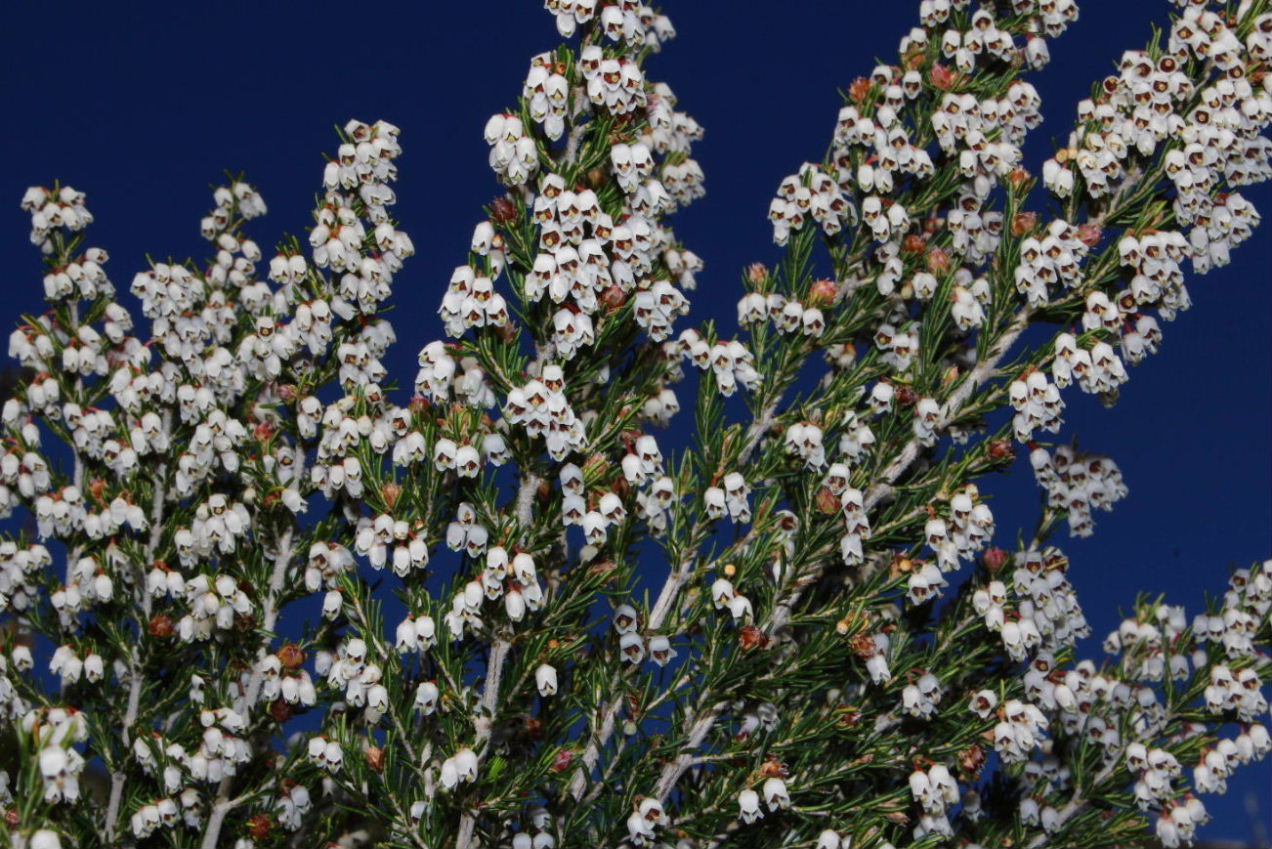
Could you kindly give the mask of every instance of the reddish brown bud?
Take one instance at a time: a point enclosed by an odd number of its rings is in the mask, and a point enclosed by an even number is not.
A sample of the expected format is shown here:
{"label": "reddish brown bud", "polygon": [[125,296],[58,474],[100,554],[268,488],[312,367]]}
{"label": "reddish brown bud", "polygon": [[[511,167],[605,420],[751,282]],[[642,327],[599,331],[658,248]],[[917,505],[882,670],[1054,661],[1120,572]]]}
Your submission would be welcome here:
{"label": "reddish brown bud", "polygon": [[842,705],[836,708],[837,720],[837,726],[844,728],[851,728],[860,724],[862,717],[861,711],[850,705]]}
{"label": "reddish brown bud", "polygon": [[903,239],[902,250],[908,253],[922,253],[926,248],[926,240],[921,236],[917,234],[909,234]]}
{"label": "reddish brown bud", "polygon": [[1027,170],[1021,167],[1017,167],[1008,174],[1008,181],[1013,188],[1019,188],[1024,182],[1028,180],[1030,176]]}
{"label": "reddish brown bud", "polygon": [[385,481],[380,487],[380,496],[384,501],[384,506],[391,510],[397,506],[398,499],[402,494],[402,486],[392,481]]}
{"label": "reddish brown bud", "polygon": [[519,331],[517,326],[513,321],[509,320],[502,325],[495,328],[496,335],[505,343],[509,343],[513,341],[517,338]]}
{"label": "reddish brown bud", "polygon": [[505,225],[516,221],[518,217],[517,205],[506,195],[494,199],[491,203],[491,212],[492,222],[497,225]]}
{"label": "reddish brown bud", "polygon": [[959,765],[964,781],[970,783],[978,779],[986,760],[985,752],[980,746],[973,744],[959,753],[958,758]]}
{"label": "reddish brown bud", "polygon": [[368,765],[372,770],[378,773],[382,772],[384,768],[385,752],[382,747],[374,746],[367,746],[364,750],[364,754],[366,758]]}
{"label": "reddish brown bud", "polygon": [[941,275],[945,274],[950,270],[951,262],[948,252],[940,248],[935,248],[927,253],[927,262],[928,270],[936,275]]}
{"label": "reddish brown bud", "polygon": [[908,574],[914,571],[914,563],[910,560],[902,555],[898,554],[892,560],[889,567],[890,578],[895,579],[904,574]]}
{"label": "reddish brown bud", "polygon": [[739,644],[743,650],[749,651],[758,648],[762,649],[767,648],[771,641],[769,637],[759,628],[753,625],[745,625],[739,631]]}
{"label": "reddish brown bud", "polygon": [[174,627],[171,618],[165,614],[159,614],[152,617],[148,624],[148,631],[151,636],[163,639],[171,637],[174,633]]}
{"label": "reddish brown bud", "polygon": [[272,824],[270,817],[266,814],[257,814],[250,818],[247,823],[247,828],[250,835],[256,842],[263,842],[267,840],[271,832]]}
{"label": "reddish brown bud", "polygon": [[293,384],[282,384],[277,386],[276,390],[279,397],[283,402],[291,403],[299,398],[299,392],[297,387]]}
{"label": "reddish brown bud", "polygon": [[599,299],[601,303],[607,311],[612,312],[621,308],[627,300],[627,294],[619,285],[611,285],[602,291]]}
{"label": "reddish brown bud", "polygon": [[766,760],[759,769],[759,775],[763,778],[787,778],[790,774],[789,770],[786,765],[779,760],[776,755],[769,755]]}
{"label": "reddish brown bud", "polygon": [[1003,549],[998,547],[991,547],[982,555],[982,561],[988,570],[992,573],[999,571],[1008,561],[1010,557],[1009,553]]}
{"label": "reddish brown bud", "polygon": [[879,649],[873,637],[868,634],[859,634],[851,638],[851,647],[858,657],[865,659],[879,653]]}
{"label": "reddish brown bud", "polygon": [[290,719],[294,713],[292,705],[280,698],[270,704],[269,711],[271,716],[279,723],[284,723]]}
{"label": "reddish brown bud", "polygon": [[903,406],[910,406],[916,403],[918,399],[917,393],[911,387],[899,384],[896,388],[895,397],[898,403]]}
{"label": "reddish brown bud", "polygon": [[1102,237],[1102,229],[1099,224],[1086,223],[1078,226],[1078,239],[1091,248],[1097,247]]}
{"label": "reddish brown bud", "polygon": [[1020,238],[1034,231],[1037,226],[1037,214],[1031,211],[1025,211],[1017,214],[1013,217],[1011,225],[1011,232],[1013,237]]}
{"label": "reddish brown bud", "polygon": [[554,772],[559,773],[568,769],[574,757],[573,752],[567,749],[559,749],[554,758],[551,768]]}
{"label": "reddish brown bud", "polygon": [[748,266],[747,273],[748,282],[755,286],[765,282],[768,278],[768,268],[762,263],[753,263]]}
{"label": "reddish brown bud", "polygon": [[103,501],[103,494],[106,488],[106,481],[101,478],[95,478],[89,484],[88,488],[90,496],[99,503]]}
{"label": "reddish brown bud", "polygon": [[821,307],[830,305],[834,303],[838,294],[838,286],[835,281],[823,278],[815,281],[810,288],[806,302],[809,307]]}
{"label": "reddish brown bud", "polygon": [[935,63],[932,67],[929,74],[929,79],[932,85],[939,90],[943,91],[947,91],[953,87],[958,76],[945,66],[939,63]]}
{"label": "reddish brown bud", "polygon": [[848,92],[850,100],[854,103],[860,105],[864,103],[871,88],[872,84],[868,78],[864,77],[858,77],[850,84]]}
{"label": "reddish brown bud", "polygon": [[277,653],[281,666],[286,669],[293,670],[298,668],[306,661],[306,653],[296,643],[288,642],[283,645]]}
{"label": "reddish brown bud", "polygon": [[829,514],[834,514],[838,512],[841,506],[839,497],[834,494],[830,489],[824,487],[819,489],[815,497],[815,502],[817,507],[822,513]]}
{"label": "reddish brown bud", "polygon": [[1012,443],[1006,440],[997,440],[990,443],[988,450],[989,457],[995,460],[1010,462],[1015,459],[1015,451]]}

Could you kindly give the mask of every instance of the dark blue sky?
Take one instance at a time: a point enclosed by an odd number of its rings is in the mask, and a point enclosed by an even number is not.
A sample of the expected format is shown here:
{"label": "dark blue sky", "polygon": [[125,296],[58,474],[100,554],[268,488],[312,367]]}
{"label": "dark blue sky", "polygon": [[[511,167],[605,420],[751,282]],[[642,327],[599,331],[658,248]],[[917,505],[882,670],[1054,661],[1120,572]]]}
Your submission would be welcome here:
{"label": "dark blue sky", "polygon": [[[420,345],[442,334],[434,313],[452,268],[462,260],[481,206],[501,192],[487,164],[482,128],[488,115],[514,103],[531,55],[559,43],[551,19],[535,2],[385,2],[371,4],[223,2],[10,3],[0,33],[0,101],[10,129],[0,144],[0,245],[5,328],[23,311],[42,311],[40,264],[18,202],[26,186],[59,178],[87,192],[96,219],[88,242],[111,251],[110,275],[123,288],[145,259],[207,254],[197,226],[224,169],[245,170],[269,204],[270,214],[249,229],[264,247],[285,232],[303,233],[335,125],[351,117],[391,120],[404,130],[397,214],[419,249],[397,284],[393,318],[400,340],[389,369],[408,385]],[[1272,369],[1269,225],[1263,225],[1226,268],[1189,281],[1195,308],[1164,328],[1165,349],[1136,369],[1112,412],[1087,395],[1069,394],[1065,434],[1119,462],[1132,494],[1110,514],[1100,514],[1091,540],[1057,539],[1073,559],[1073,576],[1097,635],[1112,629],[1139,589],[1162,591],[1194,612],[1206,592],[1221,593],[1230,567],[1272,555]],[[875,57],[894,58],[898,38],[917,22],[917,3],[685,0],[665,4],[680,34],[650,66],[650,78],[667,81],[707,133],[694,152],[707,174],[707,197],[675,216],[676,231],[706,262],[691,318],[717,317],[732,328],[740,271],[748,262],[778,257],[764,213],[779,179],[825,151],[840,100],[835,90],[871,69]],[[1127,48],[1143,47],[1150,19],[1163,20],[1167,0],[1086,0],[1079,23],[1052,45],[1053,65],[1036,78],[1047,120],[1025,152],[1034,169],[1050,151],[1050,137],[1067,135],[1076,102]],[[1272,766],[1248,768],[1227,798],[1205,798],[1218,820],[1211,834],[1252,840],[1241,797],[1256,792],[1267,823]],[[1037,516],[1037,491],[1023,458],[1012,476],[991,483],[1003,543]],[[1272,195],[1265,184],[1243,192],[1267,216]]]}

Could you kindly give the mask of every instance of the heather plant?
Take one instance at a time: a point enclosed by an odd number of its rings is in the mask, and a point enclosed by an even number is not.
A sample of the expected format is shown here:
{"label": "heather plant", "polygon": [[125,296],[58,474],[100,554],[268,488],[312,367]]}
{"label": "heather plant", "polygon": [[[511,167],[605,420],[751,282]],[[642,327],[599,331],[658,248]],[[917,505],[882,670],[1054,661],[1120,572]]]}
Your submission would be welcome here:
{"label": "heather plant", "polygon": [[[850,83],[823,157],[782,180],[767,209],[780,259],[744,269],[736,296],[741,338],[727,339],[690,309],[703,261],[672,232],[669,216],[705,192],[692,147],[704,132],[649,70],[675,30],[663,14],[634,0],[547,0],[563,43],[532,58],[514,108],[491,116],[483,135],[503,193],[484,210],[438,309],[446,337],[421,345],[417,375],[389,375],[381,359],[397,337],[386,310],[417,246],[393,217],[401,134],[389,122],[347,122],[326,165],[308,233],[263,250],[256,238],[266,203],[242,176],[217,189],[200,227],[212,254],[202,261],[153,262],[120,294],[89,237],[86,194],[67,185],[31,188],[23,199],[43,261],[47,312],[23,317],[8,346],[24,371],[2,409],[0,508],[32,519],[0,544],[0,696],[6,740],[0,795],[12,849],[70,846],[783,847],[1188,845],[1208,818],[1202,795],[1223,792],[1234,769],[1266,757],[1272,561],[1235,571],[1215,599],[1186,609],[1146,588],[1098,657],[1081,657],[1076,641],[1090,635],[1057,537],[1085,535],[1128,491],[1113,459],[1073,448],[1062,430],[1066,393],[1094,393],[1108,404],[1190,304],[1184,276],[1223,267],[1260,218],[1238,189],[1270,176],[1272,12],[1267,1],[1175,2],[1170,27],[1124,55],[1078,106],[1070,134],[1045,163],[1024,162],[1021,145],[1042,118],[1033,76],[1078,13],[1074,0],[923,0],[895,58]],[[1010,545],[975,483],[1022,452],[1041,490],[1037,528]]]}

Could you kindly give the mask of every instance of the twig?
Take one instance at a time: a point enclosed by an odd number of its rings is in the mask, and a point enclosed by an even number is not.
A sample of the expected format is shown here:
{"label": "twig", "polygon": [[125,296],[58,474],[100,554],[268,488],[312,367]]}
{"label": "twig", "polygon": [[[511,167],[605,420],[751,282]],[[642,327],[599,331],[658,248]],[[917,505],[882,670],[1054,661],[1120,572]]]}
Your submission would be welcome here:
{"label": "twig", "polygon": [[661,801],[665,801],[680,778],[694,763],[695,757],[689,753],[701,745],[717,719],[727,706],[727,702],[722,701],[713,705],[696,718],[690,730],[688,738],[679,755],[665,766],[655,787],[654,795]]}
{"label": "twig", "polygon": [[[1026,328],[1034,311],[1032,307],[1026,306],[1020,309],[997,342],[993,345],[987,355],[970,373],[954,392],[946,403],[946,412],[939,427],[943,427],[958,417],[964,405],[971,395],[993,376],[999,364]],[[906,443],[899,455],[884,470],[865,495],[864,504],[866,510],[870,509],[880,500],[890,487],[916,460],[921,446],[917,438],[913,438]]]}

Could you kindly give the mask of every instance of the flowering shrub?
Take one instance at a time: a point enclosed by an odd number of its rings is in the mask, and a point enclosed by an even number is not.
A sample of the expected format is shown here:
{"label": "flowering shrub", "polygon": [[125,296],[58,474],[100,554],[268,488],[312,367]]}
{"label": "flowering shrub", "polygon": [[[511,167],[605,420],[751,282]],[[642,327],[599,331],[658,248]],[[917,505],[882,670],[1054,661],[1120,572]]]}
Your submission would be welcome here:
{"label": "flowering shrub", "polygon": [[[401,392],[381,361],[397,335],[385,315],[394,282],[417,249],[393,216],[400,131],[386,122],[345,124],[307,234],[264,251],[253,237],[266,204],[243,178],[217,189],[200,229],[213,248],[206,262],[154,263],[118,295],[104,250],[89,245],[86,195],[66,185],[30,189],[22,201],[45,262],[46,313],[22,318],[9,347],[25,371],[1,412],[0,509],[29,511],[30,527],[0,543],[0,698],[9,746],[0,791],[12,847],[68,845],[721,846],[1087,846],[1190,843],[1235,768],[1266,757],[1272,561],[1234,572],[1222,597],[1195,612],[1143,596],[1095,660],[1078,656],[1077,641],[1090,633],[1054,535],[1085,536],[1128,491],[1113,459],[1044,440],[1062,431],[1066,391],[1096,394],[1109,403],[1190,301],[1184,275],[1223,266],[1260,217],[1238,189],[1269,177],[1272,22],[1268,1],[1177,2],[1172,24],[1083,100],[1067,143],[1040,166],[1024,162],[1020,145],[1042,118],[1030,77],[1078,13],[1073,0],[924,0],[896,59],[850,85],[825,157],[782,180],[767,209],[782,260],[748,268],[736,308],[742,339],[686,320],[703,263],[672,231],[668,217],[705,191],[692,148],[703,131],[645,65],[675,34],[667,17],[636,1],[548,0],[563,45],[532,58],[515,111],[491,116],[483,135],[503,194],[488,206],[438,308],[447,337],[422,345],[412,393]],[[1010,551],[995,545],[995,517],[975,480],[1008,464],[1026,451],[1043,503],[1036,533]],[[664,451],[655,432],[672,426],[694,435],[686,449]]]}

